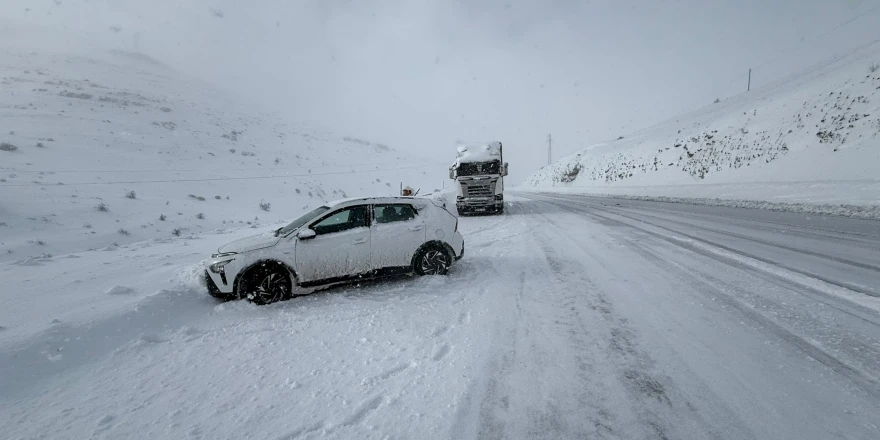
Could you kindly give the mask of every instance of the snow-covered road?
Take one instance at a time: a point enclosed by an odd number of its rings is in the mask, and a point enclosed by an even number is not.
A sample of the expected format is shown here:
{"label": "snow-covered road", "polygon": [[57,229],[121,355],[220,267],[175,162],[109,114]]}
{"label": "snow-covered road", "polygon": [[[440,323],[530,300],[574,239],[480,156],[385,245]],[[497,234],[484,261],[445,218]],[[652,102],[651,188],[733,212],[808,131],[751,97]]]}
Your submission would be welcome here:
{"label": "snow-covered road", "polygon": [[226,240],[253,230],[126,246],[114,251],[94,251],[0,266],[5,283],[0,327],[0,438],[408,438],[807,439],[880,438],[880,223],[763,211],[528,193],[509,198],[507,216],[462,218],[467,254],[448,276],[400,280],[332,290],[260,308],[243,302],[218,303],[199,290],[196,262]]}

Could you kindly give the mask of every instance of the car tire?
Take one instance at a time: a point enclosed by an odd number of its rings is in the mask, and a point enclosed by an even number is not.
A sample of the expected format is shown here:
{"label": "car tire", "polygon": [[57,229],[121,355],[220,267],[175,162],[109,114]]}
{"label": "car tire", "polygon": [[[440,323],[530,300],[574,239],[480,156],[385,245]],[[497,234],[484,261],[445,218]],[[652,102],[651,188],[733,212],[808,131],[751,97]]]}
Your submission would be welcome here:
{"label": "car tire", "polygon": [[251,302],[258,305],[264,305],[291,298],[292,286],[292,282],[290,274],[287,270],[279,265],[262,263],[248,270],[241,278],[238,285],[238,292],[239,298],[246,299]]}
{"label": "car tire", "polygon": [[417,253],[413,261],[413,269],[415,273],[421,276],[430,275],[446,275],[452,264],[452,258],[449,253],[439,245],[429,245],[421,248]]}

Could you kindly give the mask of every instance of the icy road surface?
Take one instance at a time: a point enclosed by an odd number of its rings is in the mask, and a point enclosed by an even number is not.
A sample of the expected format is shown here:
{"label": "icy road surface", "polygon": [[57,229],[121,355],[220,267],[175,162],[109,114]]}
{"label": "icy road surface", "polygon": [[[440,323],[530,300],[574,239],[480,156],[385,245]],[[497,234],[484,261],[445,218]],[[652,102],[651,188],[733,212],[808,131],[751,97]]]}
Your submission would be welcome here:
{"label": "icy road surface", "polygon": [[230,239],[255,232],[251,229],[3,264],[0,323],[0,438],[189,438],[216,439],[405,438],[784,439],[880,439],[880,223],[762,211],[525,193],[510,200],[506,216],[461,219],[467,242],[466,256],[448,277],[430,277],[343,288],[264,307],[238,302],[221,304],[208,297],[197,284],[197,260]]}

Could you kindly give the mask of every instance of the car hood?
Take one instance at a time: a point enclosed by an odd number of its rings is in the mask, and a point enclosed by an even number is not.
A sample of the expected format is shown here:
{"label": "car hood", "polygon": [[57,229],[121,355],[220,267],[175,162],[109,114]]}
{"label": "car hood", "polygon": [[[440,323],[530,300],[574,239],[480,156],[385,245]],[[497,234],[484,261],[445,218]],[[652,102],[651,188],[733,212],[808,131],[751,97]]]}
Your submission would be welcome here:
{"label": "car hood", "polygon": [[239,253],[257,250],[275,246],[281,239],[281,237],[276,237],[274,231],[247,237],[233,241],[222,246],[218,250],[219,253],[225,253],[232,252]]}

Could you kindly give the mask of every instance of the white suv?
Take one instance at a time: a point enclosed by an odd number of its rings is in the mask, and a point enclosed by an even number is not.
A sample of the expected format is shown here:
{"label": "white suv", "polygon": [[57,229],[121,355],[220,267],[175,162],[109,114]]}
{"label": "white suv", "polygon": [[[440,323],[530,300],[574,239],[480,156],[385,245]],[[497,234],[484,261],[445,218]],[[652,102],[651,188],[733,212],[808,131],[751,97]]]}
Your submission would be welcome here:
{"label": "white suv", "polygon": [[273,231],[241,239],[222,246],[206,263],[205,278],[210,295],[225,299],[246,298],[258,304],[266,304],[289,298],[295,293],[308,293],[316,288],[362,279],[414,272],[419,275],[445,274],[453,262],[461,258],[464,251],[464,238],[458,231],[458,218],[432,200],[412,197],[350,199],[329,203],[302,216],[286,226]]}

